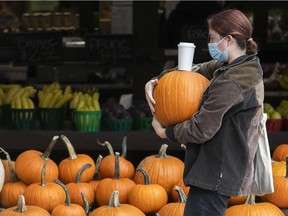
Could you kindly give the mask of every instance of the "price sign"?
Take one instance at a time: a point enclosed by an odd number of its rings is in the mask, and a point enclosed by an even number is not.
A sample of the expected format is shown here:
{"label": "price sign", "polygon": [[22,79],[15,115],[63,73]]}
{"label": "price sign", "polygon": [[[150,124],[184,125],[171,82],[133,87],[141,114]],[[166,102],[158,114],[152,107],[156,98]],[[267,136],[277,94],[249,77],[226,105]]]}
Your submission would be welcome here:
{"label": "price sign", "polygon": [[12,46],[13,63],[15,66],[34,65],[58,65],[62,64],[63,60],[62,51],[63,46],[62,43],[62,36],[60,32],[34,32],[32,33],[16,33],[13,35]]}
{"label": "price sign", "polygon": [[105,36],[101,35],[88,35],[85,41],[86,57],[86,61],[98,64],[117,64],[128,63],[132,61],[132,54],[133,50],[132,45],[132,35],[109,35]]}

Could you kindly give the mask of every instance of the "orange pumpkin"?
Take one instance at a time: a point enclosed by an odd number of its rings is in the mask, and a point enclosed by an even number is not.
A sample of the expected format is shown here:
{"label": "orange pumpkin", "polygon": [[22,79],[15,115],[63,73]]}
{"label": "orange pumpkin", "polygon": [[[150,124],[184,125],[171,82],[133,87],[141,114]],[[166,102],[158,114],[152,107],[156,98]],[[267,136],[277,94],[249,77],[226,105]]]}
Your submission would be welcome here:
{"label": "orange pumpkin", "polygon": [[54,181],[62,187],[66,195],[66,199],[65,203],[57,205],[52,211],[51,216],[86,216],[86,213],[83,207],[77,204],[75,204],[71,203],[70,195],[68,189],[59,179],[55,179]]}
{"label": "orange pumpkin", "polygon": [[[167,144],[163,144],[160,149],[158,155],[152,155],[145,158],[139,163],[138,168],[142,168],[148,173],[150,180],[152,184],[158,184],[164,187],[168,195],[171,196],[172,190],[174,185],[178,183],[183,177],[184,167],[184,163],[179,158],[166,154],[168,146]],[[138,184],[143,184],[144,182],[143,175],[137,171],[133,180]]]}
{"label": "orange pumpkin", "polygon": [[241,204],[245,204],[246,200],[247,200],[248,196],[233,196],[229,198],[228,202],[228,206],[238,205]]}
{"label": "orange pumpkin", "polygon": [[80,181],[83,182],[88,182],[93,179],[93,175],[94,175],[96,169],[94,160],[88,155],[86,154],[76,154],[75,150],[74,150],[73,146],[67,137],[61,134],[61,138],[66,145],[67,149],[69,153],[69,158],[66,158],[61,161],[60,162],[58,166],[59,168],[59,179],[65,184],[67,184],[73,182],[74,182],[74,184],[80,169],[86,164],[90,164],[91,166],[82,173]]}
{"label": "orange pumpkin", "polygon": [[267,198],[269,202],[281,208],[288,208],[288,202],[287,198],[288,190],[288,156],[286,159],[286,175],[284,176],[277,176],[273,178],[274,188],[274,192],[270,194],[267,194]]}
{"label": "orange pumpkin", "polygon": [[184,210],[186,202],[186,196],[184,192],[181,187],[177,186],[175,186],[174,189],[178,194],[179,200],[178,198],[178,202],[172,202],[165,205],[158,211],[158,214],[161,216],[161,215],[170,216],[175,216],[184,215]]}
{"label": "orange pumpkin", "polygon": [[205,89],[209,81],[202,75],[198,73],[191,71],[182,71],[176,70],[166,74],[159,79],[158,83],[155,87],[153,92],[153,96],[156,102],[155,107],[155,115],[158,121],[165,127],[179,123],[186,120],[190,119],[197,110],[202,96]]}
{"label": "orange pumpkin", "polygon": [[[185,186],[184,181],[183,183],[183,179],[180,179],[182,180],[178,180],[180,181],[174,185],[174,187],[176,186],[180,187],[183,191],[186,197],[187,196],[188,196],[189,191],[190,187],[189,186]],[[179,194],[178,190],[172,190],[172,199],[175,201],[179,200]]]}
{"label": "orange pumpkin", "polygon": [[44,160],[48,160],[47,166],[46,169],[46,180],[48,181],[52,181],[56,178],[58,178],[58,167],[56,163],[52,160],[49,157],[50,154],[56,142],[59,137],[58,136],[54,136],[47,149],[46,149],[44,153],[39,152],[41,151],[31,150],[27,150],[23,152],[16,158],[15,165],[15,171],[19,179],[28,185],[34,183],[40,182],[41,180],[41,173],[43,166]]}
{"label": "orange pumpkin", "polygon": [[[99,171],[102,178],[112,178],[114,177],[115,167],[115,158],[114,160],[115,155],[113,149],[111,145],[108,141],[103,142],[105,143],[98,143],[103,146],[107,146],[107,147],[109,151],[109,155],[103,158],[99,168]],[[135,169],[133,164],[128,160],[126,158],[127,147],[126,136],[123,138],[122,145],[122,154],[120,158],[119,156],[119,164],[121,172],[120,174],[120,178],[126,178],[133,179],[135,173]]]}
{"label": "orange pumpkin", "polygon": [[135,170],[140,172],[139,173],[143,175],[144,179],[144,184],[138,184],[134,187],[132,188],[128,194],[128,203],[138,208],[143,212],[146,214],[158,211],[160,209],[165,205],[166,205],[168,201],[168,197],[166,191],[161,185],[153,183],[155,184],[150,183],[149,175],[144,169],[140,168]]}
{"label": "orange pumpkin", "polygon": [[255,203],[255,196],[251,195],[250,196],[249,195],[245,204],[235,205],[231,207],[228,208],[225,213],[225,216],[248,216],[246,215],[253,216],[261,216],[265,215],[274,216],[284,216],[284,213],[275,205],[271,203],[267,202],[265,202]]}
{"label": "orange pumpkin", "polygon": [[272,155],[272,159],[276,161],[286,161],[286,157],[288,156],[288,144],[281,144],[277,146],[274,151]]}
{"label": "orange pumpkin", "polygon": [[119,154],[117,151],[115,154],[114,160],[115,166],[114,178],[105,178],[99,181],[96,191],[96,201],[99,206],[106,205],[108,205],[112,192],[116,190],[119,191],[119,199],[120,203],[124,203],[123,204],[128,202],[128,194],[131,189],[136,185],[134,181],[128,178],[120,178],[120,174],[121,172],[119,164]]}
{"label": "orange pumpkin", "polygon": [[41,182],[35,183],[28,185],[24,193],[25,198],[28,205],[35,205],[47,210],[48,212],[52,212],[53,208],[57,207],[56,206],[65,202],[65,193],[61,187],[57,183],[53,182],[48,182],[45,177],[46,167],[48,161],[46,160],[45,159],[44,164],[42,169],[41,178]]}
{"label": "orange pumpkin", "polygon": [[0,212],[0,216],[22,216],[20,215],[27,216],[51,216],[49,212],[46,210],[38,206],[33,206],[25,205],[25,198],[23,195],[19,195],[18,199],[18,203],[17,206],[5,209],[4,210]]}
{"label": "orange pumpkin", "polygon": [[97,208],[92,211],[89,215],[90,216],[135,216],[145,216],[145,214],[140,210],[136,207],[132,205],[128,204],[120,204],[119,199],[119,192],[117,191],[113,191],[110,198],[109,205],[104,205]]}
{"label": "orange pumpkin", "polygon": [[89,205],[91,206],[94,202],[95,198],[94,191],[91,185],[87,182],[82,182],[80,181],[81,177],[85,170],[89,169],[91,166],[91,164],[84,164],[80,169],[76,177],[76,180],[73,182],[71,182],[66,185],[70,194],[71,200],[71,202],[79,205],[83,207],[85,206],[84,200],[83,199],[81,195],[82,192],[85,196]]}
{"label": "orange pumpkin", "polygon": [[272,171],[273,177],[280,176],[285,176],[286,174],[286,161],[272,161]]}
{"label": "orange pumpkin", "polygon": [[3,187],[0,195],[1,199],[1,205],[5,208],[7,208],[12,207],[17,205],[17,200],[19,196],[19,195],[23,194],[26,189],[27,185],[23,182],[18,180],[18,179],[14,170],[12,161],[11,160],[10,156],[7,152],[2,149],[2,150],[6,155],[7,159],[6,161],[6,165],[7,169],[9,172],[10,179],[9,182],[6,182]]}

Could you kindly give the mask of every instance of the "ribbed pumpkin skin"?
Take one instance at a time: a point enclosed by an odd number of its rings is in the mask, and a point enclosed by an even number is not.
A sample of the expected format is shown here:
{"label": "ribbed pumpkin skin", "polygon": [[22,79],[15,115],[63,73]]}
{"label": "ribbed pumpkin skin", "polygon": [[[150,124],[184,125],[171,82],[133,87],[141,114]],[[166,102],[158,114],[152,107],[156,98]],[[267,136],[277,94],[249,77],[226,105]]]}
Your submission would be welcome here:
{"label": "ribbed pumpkin skin", "polygon": [[180,71],[176,70],[166,74],[160,79],[155,87],[153,92],[153,96],[156,102],[155,107],[155,115],[158,121],[165,127],[179,123],[186,120],[190,119],[197,110],[199,104],[204,91],[209,81],[202,75],[198,73],[191,71]]}
{"label": "ribbed pumpkin skin", "polygon": [[89,216],[145,216],[145,214],[140,210],[132,205],[128,204],[121,204],[120,207],[110,207],[105,205],[97,208],[90,213]]}
{"label": "ribbed pumpkin skin", "polygon": [[286,161],[273,161],[272,164],[272,169],[273,177],[279,176],[283,176],[283,178],[286,174]]}
{"label": "ribbed pumpkin skin", "polygon": [[185,203],[168,203],[159,210],[158,213],[161,216],[161,215],[166,216],[177,216],[184,215],[184,213]]}
{"label": "ribbed pumpkin skin", "polygon": [[288,202],[287,198],[288,188],[288,179],[285,177],[281,176],[277,176],[273,178],[274,188],[274,192],[270,194],[267,194],[267,200],[280,208],[288,208]]}
{"label": "ribbed pumpkin skin", "polygon": [[20,215],[27,216],[51,216],[49,212],[42,208],[37,206],[26,206],[27,210],[28,211],[21,213],[19,212],[15,212],[15,209],[18,207],[13,207],[6,209],[1,212],[0,211],[0,216],[22,216]]}
{"label": "ribbed pumpkin skin", "polygon": [[251,204],[247,204],[237,205],[231,207],[226,210],[225,216],[270,216],[284,216],[284,213],[276,206],[270,203],[266,202],[262,202],[262,203]]}
{"label": "ribbed pumpkin skin", "polygon": [[20,181],[16,182],[9,182],[5,184],[0,194],[1,198],[1,203],[2,207],[7,208],[12,207],[17,205],[17,199],[19,195],[24,193],[27,187],[28,186],[24,183]]}
{"label": "ribbed pumpkin skin", "polygon": [[72,204],[69,206],[68,206],[64,204],[63,205],[59,205],[55,207],[52,211],[51,216],[85,216],[86,214],[84,208],[77,204]]}
{"label": "ribbed pumpkin skin", "polygon": [[278,161],[286,161],[286,158],[288,154],[288,144],[280,144],[282,145],[278,145],[274,151],[272,157],[273,160]]}

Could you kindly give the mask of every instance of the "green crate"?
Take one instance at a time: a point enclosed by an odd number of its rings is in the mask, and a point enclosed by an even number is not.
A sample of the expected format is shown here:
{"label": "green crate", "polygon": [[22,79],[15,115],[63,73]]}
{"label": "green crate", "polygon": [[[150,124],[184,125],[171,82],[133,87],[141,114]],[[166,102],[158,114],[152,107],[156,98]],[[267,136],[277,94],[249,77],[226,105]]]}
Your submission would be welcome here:
{"label": "green crate", "polygon": [[101,111],[75,111],[74,114],[75,128],[77,131],[88,132],[96,132],[100,130],[101,116]]}
{"label": "green crate", "polygon": [[10,114],[9,118],[11,118],[11,128],[17,130],[32,130],[35,128],[36,114],[36,109],[10,109]]}
{"label": "green crate", "polygon": [[109,131],[130,131],[132,127],[133,120],[132,118],[130,119],[105,119],[104,122],[105,129]]}
{"label": "green crate", "polygon": [[63,128],[64,121],[65,121],[66,110],[63,106],[63,108],[39,108],[38,110],[39,118],[40,128],[44,130],[59,130]]}
{"label": "green crate", "polygon": [[147,117],[139,118],[134,118],[133,121],[133,126],[135,130],[145,131],[149,131],[153,130],[153,128],[151,124],[152,122],[153,117],[151,116]]}

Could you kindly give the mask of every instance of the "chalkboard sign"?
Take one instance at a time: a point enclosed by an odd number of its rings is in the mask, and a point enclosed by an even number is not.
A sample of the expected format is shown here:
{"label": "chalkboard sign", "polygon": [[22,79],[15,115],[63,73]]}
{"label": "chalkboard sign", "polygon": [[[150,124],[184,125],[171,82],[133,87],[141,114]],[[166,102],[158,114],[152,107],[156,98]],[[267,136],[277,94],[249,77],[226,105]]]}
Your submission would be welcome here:
{"label": "chalkboard sign", "polygon": [[38,65],[59,65],[63,63],[62,48],[63,47],[62,42],[62,36],[60,32],[36,32],[30,33],[17,33],[13,34],[12,47],[13,63],[15,66]]}
{"label": "chalkboard sign", "polygon": [[85,40],[86,58],[86,62],[89,63],[89,62],[99,64],[118,64],[129,63],[132,61],[133,53],[133,43],[131,35],[88,35]]}

